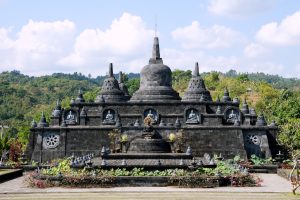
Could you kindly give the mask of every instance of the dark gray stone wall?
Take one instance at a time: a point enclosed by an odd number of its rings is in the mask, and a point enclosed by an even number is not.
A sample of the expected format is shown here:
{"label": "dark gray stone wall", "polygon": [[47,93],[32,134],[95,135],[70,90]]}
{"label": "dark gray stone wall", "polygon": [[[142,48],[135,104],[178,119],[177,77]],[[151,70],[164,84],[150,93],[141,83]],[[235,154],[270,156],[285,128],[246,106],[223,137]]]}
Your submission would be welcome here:
{"label": "dark gray stone wall", "polygon": [[[61,127],[64,115],[63,113],[59,119],[55,118],[51,123],[51,127],[37,128],[31,129],[30,141],[27,150],[27,154],[30,159],[41,162],[45,162],[57,158],[69,156],[73,153],[76,155],[84,155],[88,153],[93,153],[98,156],[103,146],[110,147],[110,141],[108,135],[109,131],[118,128],[129,137],[129,141],[141,136],[143,131],[143,121],[145,116],[144,112],[148,109],[152,109],[156,111],[158,115],[158,122],[152,126],[161,137],[167,140],[170,133],[174,133],[180,129],[182,130],[186,139],[183,149],[191,146],[194,156],[202,157],[204,153],[215,154],[221,154],[227,158],[232,158],[238,154],[245,158],[253,154],[266,157],[276,154],[276,139],[277,127],[273,128],[266,126],[255,126],[256,115],[244,115],[241,113],[241,126],[233,126],[233,124],[227,124],[224,113],[229,108],[234,108],[238,109],[238,104],[231,102],[209,102],[204,103],[198,102],[156,103],[141,103],[123,102],[121,103],[82,103],[72,104],[71,109],[80,114],[84,106],[86,112],[86,116],[77,116],[77,124],[65,127]],[[117,128],[114,124],[105,124],[103,120],[105,116],[102,114],[108,109],[112,109],[118,117],[122,126]],[[187,116],[186,112],[190,109],[195,109],[199,113],[201,121],[197,124],[186,124]],[[181,127],[174,127],[177,117],[181,123]],[[221,107],[221,114],[215,114],[218,105]],[[139,127],[132,126],[138,118],[140,125]],[[158,126],[161,120],[165,122],[165,126]],[[252,138],[252,143],[248,141]],[[59,140],[58,145],[56,140]]]}

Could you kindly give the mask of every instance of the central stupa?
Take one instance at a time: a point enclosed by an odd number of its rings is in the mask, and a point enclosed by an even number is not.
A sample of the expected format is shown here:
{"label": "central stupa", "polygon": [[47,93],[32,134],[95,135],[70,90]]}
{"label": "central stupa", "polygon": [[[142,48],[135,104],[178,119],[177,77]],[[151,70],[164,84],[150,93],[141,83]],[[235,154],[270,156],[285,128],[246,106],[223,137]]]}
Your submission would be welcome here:
{"label": "central stupa", "polygon": [[179,95],[172,87],[172,73],[169,67],[163,64],[163,60],[160,56],[159,44],[158,37],[155,37],[153,47],[152,53],[152,57],[149,61],[149,64],[144,67],[143,68],[140,74],[140,86],[139,90],[135,92],[130,100],[134,102],[139,101],[156,101],[154,102],[161,101],[179,101],[180,99]]}

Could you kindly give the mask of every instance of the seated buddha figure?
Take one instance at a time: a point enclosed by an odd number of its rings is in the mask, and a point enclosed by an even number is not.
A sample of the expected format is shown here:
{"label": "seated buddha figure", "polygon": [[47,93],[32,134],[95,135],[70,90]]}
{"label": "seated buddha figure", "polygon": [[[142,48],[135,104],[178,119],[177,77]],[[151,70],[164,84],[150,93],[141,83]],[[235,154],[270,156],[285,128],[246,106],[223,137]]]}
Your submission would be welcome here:
{"label": "seated buddha figure", "polygon": [[186,123],[191,124],[196,124],[200,122],[199,115],[198,114],[193,111],[195,110],[191,110],[187,117],[187,119]]}
{"label": "seated buddha figure", "polygon": [[107,123],[114,123],[115,122],[114,119],[114,115],[110,112],[112,111],[108,110],[106,116],[105,114],[104,122]]}
{"label": "seated buddha figure", "polygon": [[70,110],[67,116],[65,121],[67,122],[65,123],[72,125],[72,124],[76,124],[76,118],[72,111]]}
{"label": "seated buddha figure", "polygon": [[233,111],[235,110],[231,110],[231,112],[228,116],[227,122],[229,122],[234,123],[236,119],[237,121],[238,119],[238,115]]}

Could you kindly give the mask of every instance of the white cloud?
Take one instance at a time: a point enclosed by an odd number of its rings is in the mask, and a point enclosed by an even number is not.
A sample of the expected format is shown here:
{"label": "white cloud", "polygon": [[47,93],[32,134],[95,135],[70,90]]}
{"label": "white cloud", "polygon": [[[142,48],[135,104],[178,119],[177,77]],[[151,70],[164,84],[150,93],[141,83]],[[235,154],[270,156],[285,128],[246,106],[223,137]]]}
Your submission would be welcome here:
{"label": "white cloud", "polygon": [[13,45],[13,41],[9,38],[9,34],[10,30],[9,29],[1,28],[0,29],[0,50],[2,50],[12,48]]}
{"label": "white cloud", "polygon": [[16,36],[16,39],[12,39],[8,34],[10,32],[2,28],[0,31],[0,49],[4,49],[1,55],[0,67],[4,70],[16,69],[29,74],[41,75],[53,70],[53,68],[56,64],[55,62],[61,57],[65,55],[68,50],[68,46],[73,42],[75,31],[75,24],[69,20],[50,22],[38,22],[30,20],[27,24],[23,26]]}
{"label": "white cloud", "polygon": [[260,42],[266,44],[275,45],[286,46],[299,45],[300,43],[300,10],[292,15],[285,18],[279,23],[275,22],[270,23],[262,26],[256,35],[256,39]]}
{"label": "white cloud", "polygon": [[76,39],[73,52],[66,57],[60,60],[59,64],[68,66],[70,65],[79,67],[84,66],[89,66],[96,69],[100,73],[107,71],[106,67],[101,69],[98,67],[104,63],[115,62],[116,64],[135,63],[134,58],[138,59],[146,53],[150,52],[149,48],[152,41],[148,39],[154,36],[154,31],[146,28],[146,26],[140,16],[134,16],[128,13],[124,13],[119,19],[115,19],[107,30],[104,31],[99,29],[88,29],[83,31]]}
{"label": "white cloud", "polygon": [[245,16],[263,12],[273,7],[273,6],[275,2],[274,0],[226,0],[211,0],[208,6],[208,11],[216,15],[229,16]]}
{"label": "white cloud", "polygon": [[244,40],[240,33],[229,28],[224,26],[216,25],[207,28],[201,27],[198,21],[193,21],[191,25],[182,28],[178,28],[172,32],[172,37],[176,40],[178,40],[185,49],[208,48],[208,49],[219,48],[226,48],[230,47],[235,44],[242,42]]}
{"label": "white cloud", "polygon": [[[246,57],[239,57],[234,55],[230,56],[213,56],[208,54],[203,51],[178,50],[174,49],[163,49],[162,53],[164,56],[164,63],[168,65],[172,69],[193,70],[195,62],[199,62],[199,68],[200,72],[206,72],[215,71],[226,72],[232,69],[239,72],[250,73],[262,72],[268,74],[278,74],[287,77],[296,77],[295,72],[297,72],[297,68],[288,69],[282,64],[275,63],[271,61],[263,60],[249,59]],[[299,69],[300,71],[300,64]]]}
{"label": "white cloud", "polygon": [[[147,62],[151,55],[152,39],[155,31],[147,28],[141,17],[132,15],[125,12],[121,17],[112,21],[111,25],[107,29],[93,28],[77,31],[73,21],[66,20],[50,22],[39,22],[31,20],[20,29],[13,33],[13,28],[0,28],[0,71],[17,69],[26,74],[37,75],[50,74],[56,72],[64,72],[71,73],[76,71],[86,74],[90,73],[94,76],[106,74],[110,62],[114,63],[115,73],[119,70],[138,73]],[[294,64],[290,61],[292,67],[288,69],[284,67],[286,63],[279,64],[269,60],[263,56],[273,51],[266,41],[257,36],[256,40],[246,46],[244,50],[244,56],[241,56],[240,47],[246,43],[246,39],[238,32],[227,27],[218,25],[207,27],[200,26],[199,22],[195,21],[189,25],[178,28],[171,33],[174,40],[183,46],[175,49],[171,46],[160,50],[165,63],[173,69],[193,69],[194,63],[198,61],[201,71],[208,71],[215,70],[224,72],[233,69],[244,72],[262,72],[289,76],[295,74],[299,76],[300,65]],[[298,26],[296,22],[299,14],[295,14],[283,20],[276,27],[275,32],[267,37],[284,33],[289,36],[289,43],[298,41]],[[166,46],[164,40],[166,36],[162,34],[161,41],[161,47]],[[214,55],[208,55],[210,51]]]}
{"label": "white cloud", "polygon": [[48,74],[56,72],[72,72],[77,71],[86,74],[90,73],[94,75],[105,74],[109,62],[113,62],[118,69],[127,71],[129,69],[137,73],[136,69],[140,69],[141,60],[144,60],[143,65],[145,65],[151,54],[151,47],[154,31],[146,28],[145,24],[139,16],[135,16],[125,12],[120,18],[113,20],[110,26],[107,30],[95,29],[86,29],[82,31],[76,37],[76,31],[74,22],[68,20],[49,22],[38,22],[31,20],[19,30],[13,38],[10,29],[0,28],[0,71],[15,69],[27,74],[34,75],[39,75]]}
{"label": "white cloud", "polygon": [[244,55],[249,58],[256,58],[264,56],[268,51],[269,50],[262,45],[257,43],[251,43],[247,45],[244,50]]}
{"label": "white cloud", "polygon": [[189,70],[193,70],[195,62],[199,62],[200,71],[203,72],[207,72],[212,70],[219,71],[227,71],[231,69],[235,69],[235,67],[237,67],[239,63],[238,59],[234,56],[230,56],[226,57],[222,56],[211,56],[202,51],[177,50],[175,49],[163,49],[162,53],[164,56],[164,63],[166,63],[170,68],[174,69]]}

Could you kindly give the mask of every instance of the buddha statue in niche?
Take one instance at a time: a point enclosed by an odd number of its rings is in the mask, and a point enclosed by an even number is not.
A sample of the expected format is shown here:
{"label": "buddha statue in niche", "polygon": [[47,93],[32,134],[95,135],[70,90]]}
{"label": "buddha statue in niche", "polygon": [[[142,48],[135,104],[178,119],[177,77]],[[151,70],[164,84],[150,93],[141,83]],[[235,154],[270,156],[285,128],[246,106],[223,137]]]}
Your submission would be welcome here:
{"label": "buddha statue in niche", "polygon": [[114,114],[110,111],[112,110],[108,110],[106,116],[105,114],[104,122],[107,123],[113,123],[114,121]]}
{"label": "buddha statue in niche", "polygon": [[66,117],[65,123],[66,122],[68,124],[73,125],[71,124],[76,124],[76,117],[74,113],[70,110],[67,116]]}
{"label": "buddha statue in niche", "polygon": [[191,109],[187,116],[187,120],[186,123],[191,124],[196,124],[200,122],[200,119],[198,114],[192,109],[192,111]]}

